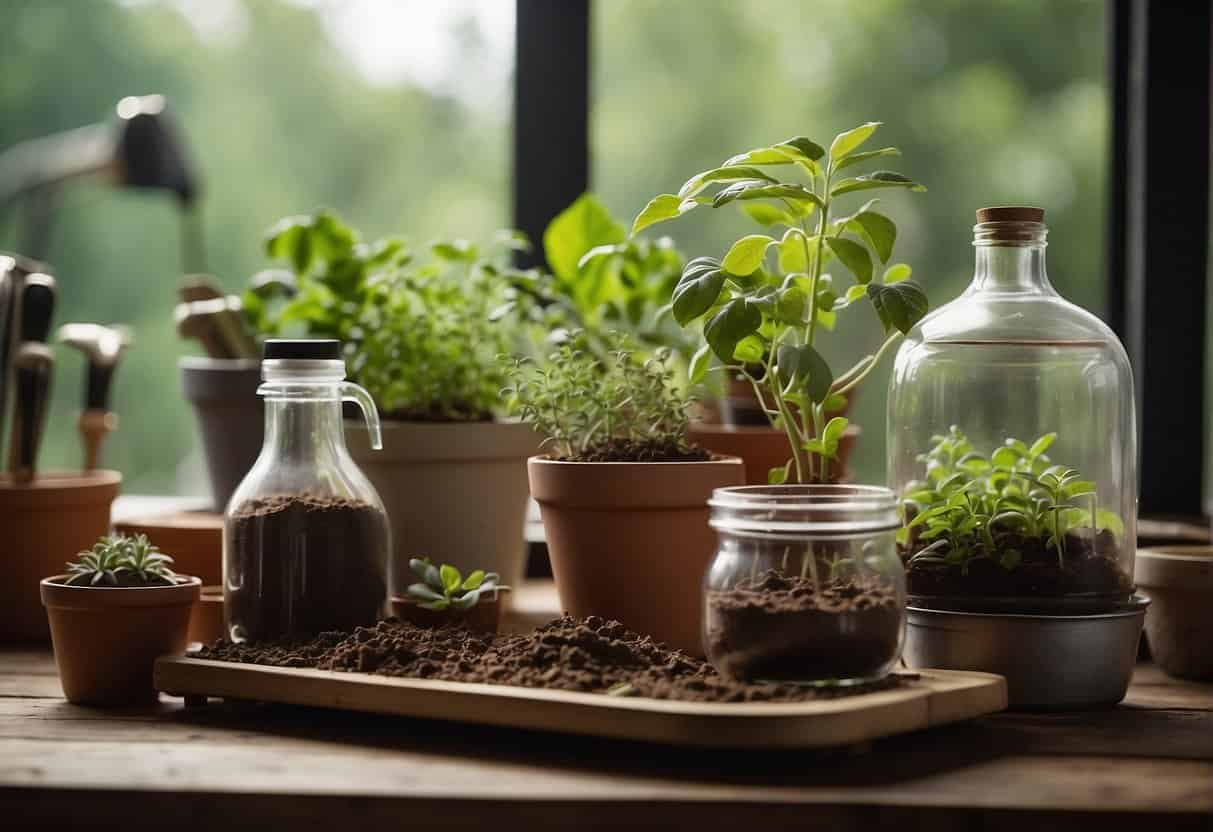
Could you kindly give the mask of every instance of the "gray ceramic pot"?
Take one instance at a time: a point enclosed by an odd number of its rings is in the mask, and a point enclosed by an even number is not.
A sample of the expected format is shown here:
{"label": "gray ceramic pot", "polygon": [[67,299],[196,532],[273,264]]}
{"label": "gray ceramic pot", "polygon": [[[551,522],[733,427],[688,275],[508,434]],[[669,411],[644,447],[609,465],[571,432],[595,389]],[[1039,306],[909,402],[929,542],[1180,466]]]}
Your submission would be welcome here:
{"label": "gray ceramic pot", "polygon": [[223,511],[230,497],[256,459],[262,446],[264,421],[262,399],[255,393],[261,381],[259,359],[217,359],[201,357],[185,357],[179,362],[183,394],[193,407],[197,421],[216,510]]}

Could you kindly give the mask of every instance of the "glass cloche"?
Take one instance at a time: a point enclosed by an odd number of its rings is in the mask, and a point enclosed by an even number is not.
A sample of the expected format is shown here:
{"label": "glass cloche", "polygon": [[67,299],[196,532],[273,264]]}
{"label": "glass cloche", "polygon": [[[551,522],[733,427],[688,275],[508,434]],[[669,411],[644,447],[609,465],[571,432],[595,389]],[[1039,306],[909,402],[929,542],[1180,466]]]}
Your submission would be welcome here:
{"label": "glass cloche", "polygon": [[1111,611],[1131,598],[1137,502],[1136,441],[1133,383],[1127,355],[1113,331],[1095,316],[1062,298],[1050,284],[1045,269],[1046,229],[1041,208],[1003,207],[978,210],[975,229],[976,269],[972,283],[961,296],[924,318],[900,347],[891,381],[888,414],[889,476],[902,502],[903,526],[897,533],[912,605],[937,609],[1034,614],[1085,614]]}

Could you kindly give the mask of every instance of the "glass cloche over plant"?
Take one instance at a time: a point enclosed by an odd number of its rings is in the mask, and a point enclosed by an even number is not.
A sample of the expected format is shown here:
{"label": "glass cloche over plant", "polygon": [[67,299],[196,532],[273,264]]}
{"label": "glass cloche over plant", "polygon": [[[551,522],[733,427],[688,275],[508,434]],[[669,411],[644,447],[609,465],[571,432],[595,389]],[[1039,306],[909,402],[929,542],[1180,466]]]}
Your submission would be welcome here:
{"label": "glass cloche over plant", "polygon": [[1046,229],[1041,208],[1008,207],[979,209],[975,228],[976,270],[970,287],[958,298],[925,317],[907,337],[896,358],[889,399],[889,470],[904,511],[897,542],[906,564],[911,604],[933,608],[1028,613],[1097,613],[1111,610],[1131,597],[1136,513],[1136,434],[1132,375],[1125,350],[1109,327],[1092,314],[1063,299],[1050,284],[1045,269]]}

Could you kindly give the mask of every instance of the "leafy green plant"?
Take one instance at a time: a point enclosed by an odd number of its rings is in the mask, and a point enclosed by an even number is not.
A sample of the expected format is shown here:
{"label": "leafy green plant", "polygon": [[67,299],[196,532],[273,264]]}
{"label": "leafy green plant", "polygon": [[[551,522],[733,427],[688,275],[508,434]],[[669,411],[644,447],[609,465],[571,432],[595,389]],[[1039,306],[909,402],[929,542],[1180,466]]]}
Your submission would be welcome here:
{"label": "leafy green plant", "polygon": [[488,593],[495,600],[497,592],[510,590],[509,586],[499,584],[499,574],[475,570],[465,578],[456,567],[448,564],[436,566],[427,558],[414,558],[409,561],[410,569],[422,580],[409,586],[407,592],[422,607],[433,611],[454,610],[466,610],[475,606]]}
{"label": "leafy green plant", "polygon": [[691,400],[674,386],[667,350],[661,349],[651,358],[639,360],[624,333],[608,334],[608,354],[604,359],[586,347],[583,333],[577,332],[541,365],[516,356],[507,360],[511,384],[502,391],[514,410],[543,433],[557,458],[578,461],[660,461],[704,458],[703,453],[687,445],[687,410]]}
{"label": "leafy green plant", "polygon": [[[825,416],[845,405],[845,397],[867,378],[883,356],[927,311],[926,293],[909,278],[912,269],[902,262],[889,265],[897,234],[896,225],[869,200],[850,214],[834,215],[837,200],[849,194],[887,188],[923,191],[923,186],[891,170],[850,176],[855,165],[900,154],[894,147],[860,151],[880,124],[872,121],[836,136],[828,150],[803,136],[741,153],[689,179],[676,194],[662,194],[652,199],[634,220],[631,234],[704,206],[718,208],[735,204],[769,232],[744,235],[732,244],[722,258],[696,257],[687,264],[672,294],[672,314],[683,327],[701,320],[707,344],[691,359],[691,380],[701,380],[709,370],[713,354],[727,370],[748,378],[771,422],[786,431],[793,456],[786,465],[771,472],[770,481],[828,481],[847,419]],[[834,372],[816,347],[820,333],[834,328],[840,312],[860,302],[870,304],[887,334],[880,348],[839,375]],[[833,263],[855,280],[847,287],[825,268]]]}
{"label": "leafy green plant", "polygon": [[285,261],[291,268],[258,273],[243,297],[245,315],[260,336],[333,337],[342,340],[351,377],[369,390],[386,418],[447,421],[488,420],[499,407],[499,391],[504,382],[497,355],[522,349],[542,329],[542,314],[531,300],[535,274],[514,269],[509,262],[512,252],[529,244],[516,232],[502,232],[486,251],[464,240],[436,242],[423,255],[410,251],[403,240],[389,237],[369,244],[331,212],[284,218],[271,229],[265,243],[268,257]]}
{"label": "leafy green plant", "polygon": [[1059,568],[1065,565],[1067,535],[1080,529],[1107,530],[1122,538],[1124,523],[1114,512],[1098,509],[1095,485],[1070,468],[1053,463],[1046,453],[1058,436],[1049,432],[1029,444],[1010,437],[988,457],[980,453],[956,425],[946,435],[933,436],[931,449],[917,458],[926,465],[926,480],[910,484],[905,490],[906,524],[898,533],[899,543],[913,551],[910,563],[959,565],[965,572],[973,559],[992,559],[1008,570],[1016,569],[1023,557],[1017,546],[1026,540],[1040,540],[1057,555]]}
{"label": "leafy green plant", "polygon": [[117,534],[100,538],[89,551],[80,552],[78,561],[67,564],[69,578],[64,582],[69,585],[102,586],[146,586],[171,584],[177,580],[177,576],[169,566],[174,559],[163,553],[142,534],[133,537]]}

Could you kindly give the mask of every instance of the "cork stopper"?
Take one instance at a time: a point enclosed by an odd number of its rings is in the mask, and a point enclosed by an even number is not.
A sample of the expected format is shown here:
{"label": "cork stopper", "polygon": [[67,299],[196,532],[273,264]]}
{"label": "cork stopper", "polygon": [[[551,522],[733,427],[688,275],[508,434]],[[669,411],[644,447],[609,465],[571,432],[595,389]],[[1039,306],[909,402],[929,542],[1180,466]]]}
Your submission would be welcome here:
{"label": "cork stopper", "polygon": [[977,209],[976,214],[977,223],[998,222],[1026,222],[1043,223],[1044,217],[1044,209],[1030,206],[999,206]]}

